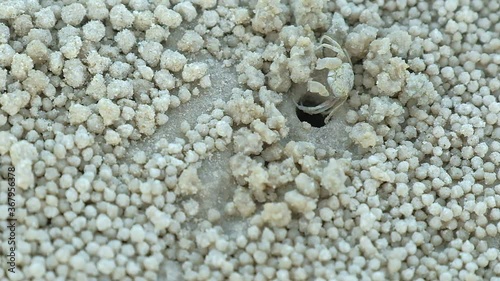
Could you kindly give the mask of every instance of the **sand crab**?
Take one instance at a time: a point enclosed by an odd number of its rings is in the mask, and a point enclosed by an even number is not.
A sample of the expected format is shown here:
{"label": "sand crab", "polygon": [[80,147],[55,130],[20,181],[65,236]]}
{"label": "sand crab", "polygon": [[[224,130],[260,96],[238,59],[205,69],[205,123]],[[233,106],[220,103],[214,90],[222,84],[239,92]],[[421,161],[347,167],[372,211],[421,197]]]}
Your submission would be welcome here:
{"label": "sand crab", "polygon": [[[297,108],[308,114],[326,114],[325,125],[329,121],[336,109],[342,105],[347,98],[350,91],[353,87],[354,81],[354,76],[351,59],[348,53],[341,47],[337,41],[326,35],[321,38],[319,46],[315,50],[321,50],[321,57],[317,59],[315,70],[321,70],[325,69],[328,70],[326,81],[328,88],[320,82],[310,79],[307,84],[307,89],[310,93],[317,94],[324,97],[328,97],[327,100],[315,106],[306,106],[301,104],[297,104]],[[335,53],[336,57],[325,55],[325,50]]]}

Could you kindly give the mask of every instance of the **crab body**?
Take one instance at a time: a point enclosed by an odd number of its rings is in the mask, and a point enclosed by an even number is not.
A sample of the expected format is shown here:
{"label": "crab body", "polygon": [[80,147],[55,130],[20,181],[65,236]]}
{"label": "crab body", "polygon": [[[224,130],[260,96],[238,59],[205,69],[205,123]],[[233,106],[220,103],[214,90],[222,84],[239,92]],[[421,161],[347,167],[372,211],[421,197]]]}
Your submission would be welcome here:
{"label": "crab body", "polygon": [[[324,97],[329,97],[326,101],[314,107],[299,105],[296,107],[304,112],[310,114],[326,114],[325,123],[327,123],[337,108],[343,104],[347,98],[350,91],[353,87],[354,81],[354,75],[351,61],[348,54],[338,43],[330,37],[325,35],[320,39],[320,44],[316,49],[321,51],[323,57],[316,60],[316,69],[321,70],[325,69],[329,71],[326,78],[326,86],[319,82],[310,79],[307,84],[307,88],[310,93],[317,94]],[[325,50],[335,53],[336,57],[325,56]]]}

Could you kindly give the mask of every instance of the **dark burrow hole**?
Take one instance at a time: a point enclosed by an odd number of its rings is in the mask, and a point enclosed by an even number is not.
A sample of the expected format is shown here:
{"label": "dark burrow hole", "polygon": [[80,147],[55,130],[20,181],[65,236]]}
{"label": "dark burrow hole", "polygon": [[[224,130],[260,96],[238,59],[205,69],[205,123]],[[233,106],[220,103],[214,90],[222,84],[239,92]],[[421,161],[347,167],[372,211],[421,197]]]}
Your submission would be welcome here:
{"label": "dark burrow hole", "polygon": [[[318,128],[322,127],[325,125],[324,118],[325,120],[325,115],[318,113],[320,114],[309,114],[303,111],[298,108],[296,108],[296,114],[298,118],[300,121],[309,123],[312,126]],[[299,104],[301,104],[305,106],[312,107],[319,105],[319,103],[309,98],[304,98],[299,101]]]}

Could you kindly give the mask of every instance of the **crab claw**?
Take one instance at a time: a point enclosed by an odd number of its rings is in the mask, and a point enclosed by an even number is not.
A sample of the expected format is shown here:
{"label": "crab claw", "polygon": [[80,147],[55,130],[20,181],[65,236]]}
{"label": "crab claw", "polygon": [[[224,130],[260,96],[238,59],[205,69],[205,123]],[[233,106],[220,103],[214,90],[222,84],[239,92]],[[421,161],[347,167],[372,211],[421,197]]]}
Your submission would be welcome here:
{"label": "crab claw", "polygon": [[319,70],[325,69],[325,68],[329,70],[333,70],[341,66],[342,64],[342,60],[338,58],[326,57],[328,58],[321,58],[317,60],[316,65],[316,69]]}
{"label": "crab claw", "polygon": [[311,80],[309,81],[308,82],[308,88],[307,86],[308,91],[312,93],[316,93],[322,96],[326,96],[325,97],[329,95],[329,93],[326,87],[322,84],[316,81]]}

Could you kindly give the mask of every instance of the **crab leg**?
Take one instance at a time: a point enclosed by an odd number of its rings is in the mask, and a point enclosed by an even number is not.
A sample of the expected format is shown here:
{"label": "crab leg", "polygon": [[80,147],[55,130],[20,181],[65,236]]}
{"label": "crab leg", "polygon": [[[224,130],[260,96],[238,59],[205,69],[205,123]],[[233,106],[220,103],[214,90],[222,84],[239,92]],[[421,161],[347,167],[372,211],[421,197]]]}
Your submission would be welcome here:
{"label": "crab leg", "polygon": [[325,48],[330,50],[338,54],[344,54],[344,52],[340,49],[334,47],[334,46],[328,44],[322,43],[324,44],[320,44],[316,49],[319,50],[321,48]]}
{"label": "crab leg", "polygon": [[348,96],[344,96],[343,98],[334,99],[335,101],[332,105],[329,113],[325,119],[324,120],[325,124],[328,123],[331,118],[338,108],[346,101],[347,97]]}
{"label": "crab leg", "polygon": [[320,47],[326,44],[322,43],[326,40],[330,42],[331,44],[335,46],[335,48],[334,49],[332,45],[330,49],[333,50],[339,54],[341,53],[338,51],[341,51],[343,55],[347,58],[348,62],[352,65],[352,63],[350,57],[347,53],[344,48],[341,47],[339,43],[331,38],[331,37],[324,35],[320,40]]}
{"label": "crab leg", "polygon": [[334,44],[336,43],[331,37],[327,35],[323,35],[320,39],[320,43],[323,43],[323,41],[327,40]]}
{"label": "crab leg", "polygon": [[320,40],[320,44],[324,44],[322,43],[326,40],[329,41],[330,44],[334,45],[338,48],[341,49],[341,47],[339,43],[329,36],[325,35],[323,35]]}
{"label": "crab leg", "polygon": [[309,115],[319,114],[324,112],[328,110],[333,106],[334,106],[335,102],[336,99],[329,99],[320,104],[316,106],[312,107],[301,105],[296,104],[296,107],[306,113],[311,114]]}
{"label": "crab leg", "polygon": [[340,56],[344,58],[352,65],[352,63],[349,56],[347,54],[342,48],[339,49],[333,46],[324,43],[319,46],[318,47],[317,49],[321,48],[325,48],[330,50],[336,53]]}

